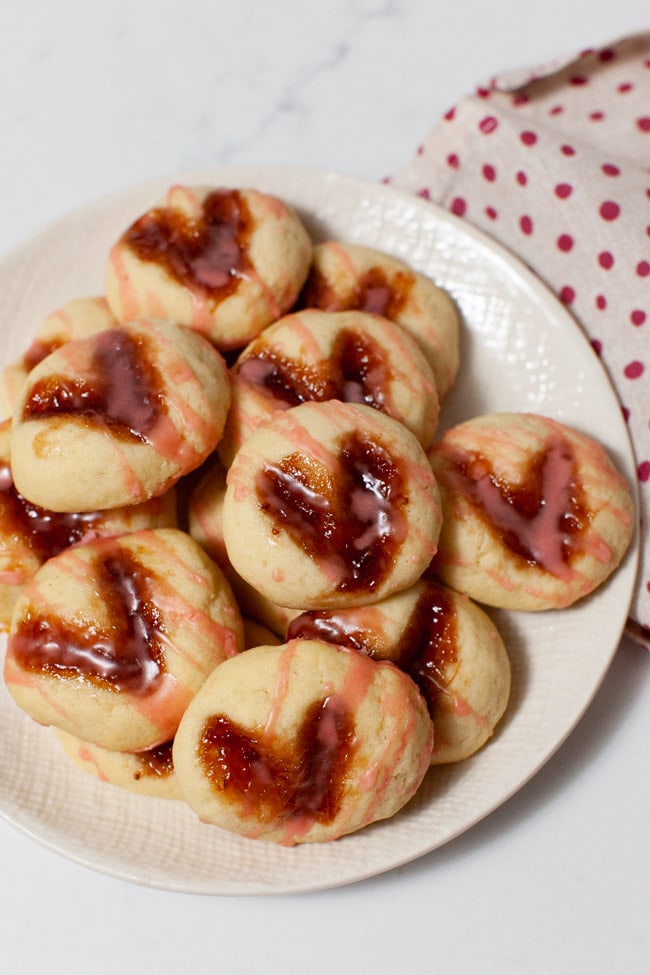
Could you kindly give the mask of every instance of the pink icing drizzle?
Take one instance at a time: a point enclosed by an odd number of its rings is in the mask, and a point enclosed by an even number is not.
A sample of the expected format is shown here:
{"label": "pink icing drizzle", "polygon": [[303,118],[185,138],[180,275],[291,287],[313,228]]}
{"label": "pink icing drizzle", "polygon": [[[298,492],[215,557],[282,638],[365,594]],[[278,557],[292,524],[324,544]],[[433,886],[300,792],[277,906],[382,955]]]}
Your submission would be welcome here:
{"label": "pink icing drizzle", "polygon": [[571,443],[559,433],[555,432],[549,436],[543,450],[535,456],[537,486],[511,487],[496,477],[484,457],[465,453],[450,445],[441,445],[441,452],[452,464],[441,475],[452,490],[466,497],[483,512],[502,538],[506,545],[560,579],[573,579],[575,574],[568,561],[571,554],[588,550],[606,557],[610,554],[603,542],[595,546],[586,538],[584,530],[589,517],[579,500],[580,488],[576,481],[576,462]]}

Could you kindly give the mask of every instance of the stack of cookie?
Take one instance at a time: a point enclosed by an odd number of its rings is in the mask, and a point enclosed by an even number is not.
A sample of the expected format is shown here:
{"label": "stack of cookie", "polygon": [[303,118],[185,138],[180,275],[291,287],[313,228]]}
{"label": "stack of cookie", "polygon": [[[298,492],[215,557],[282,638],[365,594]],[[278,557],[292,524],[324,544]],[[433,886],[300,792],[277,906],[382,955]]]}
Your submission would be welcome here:
{"label": "stack of cookie", "polygon": [[253,189],[172,186],[165,199],[129,226],[108,254],[105,296],[74,299],[49,317],[22,358],[5,369],[3,395],[11,414],[0,430],[0,617],[9,634],[4,680],[17,703],[36,720],[55,729],[66,753],[98,778],[143,793],[185,800],[202,820],[244,835],[287,844],[334,839],[397,813],[414,796],[431,764],[466,760],[489,740],[506,709],[510,691],[509,654],[485,606],[535,611],[568,606],[600,585],[620,563],[633,535],[632,499],[627,484],[598,443],[548,417],[517,414],[480,416],[438,436],[439,409],[458,373],[460,316],[448,293],[395,257],[355,244],[313,241],[299,217],[284,201]]}

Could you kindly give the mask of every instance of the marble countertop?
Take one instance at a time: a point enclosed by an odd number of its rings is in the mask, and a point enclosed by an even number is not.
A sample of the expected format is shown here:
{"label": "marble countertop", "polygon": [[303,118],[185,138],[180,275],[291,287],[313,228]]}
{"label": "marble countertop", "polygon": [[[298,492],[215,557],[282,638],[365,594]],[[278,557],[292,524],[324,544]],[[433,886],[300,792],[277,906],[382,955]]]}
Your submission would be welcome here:
{"label": "marble countertop", "polygon": [[[273,164],[311,166],[379,181],[409,160],[426,133],[455,99],[499,71],[541,63],[648,27],[646,0],[575,0],[571,5],[555,0],[534,8],[509,0],[471,0],[445,7],[427,0],[332,0],[321,6],[298,0],[239,0],[237,4],[141,0],[81,5],[68,0],[24,0],[4,11],[0,43],[0,254],[66,212],[141,180],[219,164]],[[431,971],[501,973],[647,972],[650,947],[649,741],[650,661],[645,651],[624,639],[593,703],[560,750],[528,784],[478,826],[414,863],[348,887],[300,896],[204,897],[145,888],[92,871],[42,846],[0,818],[0,907],[3,971],[19,974],[49,969],[77,973],[202,971],[291,973]]]}

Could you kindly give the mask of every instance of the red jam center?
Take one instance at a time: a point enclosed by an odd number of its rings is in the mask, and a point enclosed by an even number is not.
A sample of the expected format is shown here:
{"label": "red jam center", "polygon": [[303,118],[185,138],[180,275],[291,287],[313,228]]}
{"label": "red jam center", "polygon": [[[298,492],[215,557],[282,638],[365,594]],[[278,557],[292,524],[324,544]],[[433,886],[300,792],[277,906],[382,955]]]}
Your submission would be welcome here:
{"label": "red jam center", "polygon": [[425,588],[419,598],[405,630],[398,650],[397,661],[399,666],[415,680],[427,703],[430,713],[434,711],[439,695],[449,685],[451,678],[450,670],[457,662],[458,641],[457,628],[457,618],[453,603],[444,589],[432,580],[427,580]]}
{"label": "red jam center", "polygon": [[394,321],[397,318],[405,305],[415,281],[413,274],[407,271],[399,271],[389,274],[380,267],[372,267],[355,281],[353,286],[345,295],[334,285],[330,284],[326,275],[318,271],[312,271],[305,286],[301,300],[302,307],[313,307],[331,311],[356,310],[379,315]]}
{"label": "red jam center", "polygon": [[352,753],[354,725],[350,712],[340,697],[333,695],[311,705],[294,737],[285,743],[263,741],[263,735],[244,729],[224,715],[213,715],[204,724],[199,747],[199,760],[216,791],[233,801],[242,804],[263,822],[283,821],[308,816],[322,823],[332,822],[338,812],[342,796],[344,776]]}
{"label": "red jam center", "polygon": [[137,753],[139,768],[133,775],[136,780],[146,777],[164,778],[170,776],[174,771],[172,753],[173,741],[170,741],[142,752]]}
{"label": "red jam center", "polygon": [[290,622],[287,632],[287,639],[316,639],[362,652],[379,659],[389,658],[415,681],[427,703],[430,713],[433,714],[439,696],[449,684],[452,676],[449,671],[457,662],[458,643],[457,618],[453,603],[445,589],[432,579],[426,578],[426,585],[416,603],[398,646],[393,653],[388,653],[382,642],[382,634],[360,625],[354,611],[307,611]]}
{"label": "red jam center", "polygon": [[322,610],[309,610],[300,614],[289,623],[286,634],[287,642],[296,639],[318,640],[361,652],[380,659],[383,655],[381,651],[382,645],[380,634],[361,626],[354,612]]}
{"label": "red jam center", "polygon": [[374,591],[390,573],[406,532],[405,507],[408,501],[403,475],[387,449],[377,442],[370,442],[353,431],[343,439],[339,451],[340,470],[335,484],[326,472],[303,454],[295,453],[286,457],[277,465],[264,467],[257,479],[256,490],[260,506],[274,522],[276,531],[285,531],[313,560],[322,560],[336,570],[338,591]]}
{"label": "red jam center", "polygon": [[379,410],[385,410],[385,394],[390,378],[390,372],[386,358],[380,346],[369,337],[349,329],[342,329],[337,336],[330,356],[326,361],[313,365],[303,365],[277,352],[272,348],[261,348],[258,352],[254,351],[238,364],[236,371],[243,380],[265,388],[273,397],[290,407],[308,401],[336,400],[367,405]]}
{"label": "red jam center", "polygon": [[575,458],[571,444],[560,435],[550,438],[544,449],[532,456],[524,476],[519,484],[512,486],[494,474],[489,460],[480,455],[445,450],[445,454],[452,462],[452,467],[443,472],[444,481],[455,491],[468,498],[483,515],[509,549],[530,564],[536,564],[560,578],[566,577],[572,556],[580,550],[580,541],[589,524],[590,516],[577,475]]}
{"label": "red jam center", "polygon": [[64,375],[50,375],[36,382],[32,388],[23,411],[23,419],[27,420],[55,416],[79,416],[90,422],[107,424],[115,434],[146,442],[162,410],[161,381],[150,363],[146,339],[141,335],[134,336],[119,328],[104,331],[93,338],[93,353],[88,377],[69,378]]}
{"label": "red jam center", "polygon": [[0,522],[5,533],[17,535],[21,540],[25,540],[31,550],[43,561],[47,560],[83,538],[90,532],[103,515],[99,512],[77,513],[55,513],[31,503],[18,492],[13,484],[9,465],[0,465]]}
{"label": "red jam center", "polygon": [[164,661],[161,638],[164,632],[159,612],[150,596],[150,578],[130,553],[120,548],[115,540],[105,539],[97,545],[100,555],[89,569],[93,577],[93,587],[106,607],[108,620],[98,626],[87,620],[67,620],[59,617],[43,615],[34,610],[19,622],[16,632],[9,637],[9,648],[19,665],[26,671],[45,673],[68,678],[82,678],[105,688],[145,695],[154,690],[164,670]]}
{"label": "red jam center", "polygon": [[247,253],[253,226],[253,220],[244,198],[237,190],[214,190],[203,200],[200,217],[190,217],[177,208],[162,207],[151,210],[134,223],[123,236],[123,240],[141,260],[158,264],[175,280],[217,303],[235,290],[239,282],[251,268]]}

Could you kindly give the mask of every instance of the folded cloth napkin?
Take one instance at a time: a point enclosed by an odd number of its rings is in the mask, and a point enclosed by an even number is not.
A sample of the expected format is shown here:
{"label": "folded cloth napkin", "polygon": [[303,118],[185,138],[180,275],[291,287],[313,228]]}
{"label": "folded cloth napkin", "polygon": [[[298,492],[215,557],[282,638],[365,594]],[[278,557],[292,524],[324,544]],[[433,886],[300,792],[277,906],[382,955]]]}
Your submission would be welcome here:
{"label": "folded cloth napkin", "polygon": [[[559,296],[583,328],[600,358],[620,399],[636,455],[642,527],[650,512],[650,33],[632,36],[540,69],[494,78],[448,111],[418,148],[413,160],[386,181],[436,202],[481,228],[521,258]],[[629,634],[650,648],[650,546],[647,533],[642,535],[640,575],[630,612]]]}

